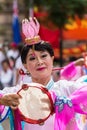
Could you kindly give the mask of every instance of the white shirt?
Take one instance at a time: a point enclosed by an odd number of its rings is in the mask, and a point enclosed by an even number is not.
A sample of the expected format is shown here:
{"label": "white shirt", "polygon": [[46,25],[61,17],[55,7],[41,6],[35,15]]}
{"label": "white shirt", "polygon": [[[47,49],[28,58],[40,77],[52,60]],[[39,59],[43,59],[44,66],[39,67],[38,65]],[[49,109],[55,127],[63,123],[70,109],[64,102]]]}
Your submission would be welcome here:
{"label": "white shirt", "polygon": [[13,57],[14,59],[18,59],[17,58],[19,55],[19,51],[18,50],[14,50],[10,49],[9,51],[8,49],[7,55],[8,59],[9,57]]}
{"label": "white shirt", "polygon": [[3,85],[3,87],[11,87],[9,86],[11,81],[12,81],[13,75],[13,73],[11,69],[8,69],[7,72],[6,72],[2,70],[1,69],[0,76],[0,80]]}
{"label": "white shirt", "polygon": [[6,58],[3,52],[1,50],[0,53],[0,71],[2,68],[1,64],[4,59]]}

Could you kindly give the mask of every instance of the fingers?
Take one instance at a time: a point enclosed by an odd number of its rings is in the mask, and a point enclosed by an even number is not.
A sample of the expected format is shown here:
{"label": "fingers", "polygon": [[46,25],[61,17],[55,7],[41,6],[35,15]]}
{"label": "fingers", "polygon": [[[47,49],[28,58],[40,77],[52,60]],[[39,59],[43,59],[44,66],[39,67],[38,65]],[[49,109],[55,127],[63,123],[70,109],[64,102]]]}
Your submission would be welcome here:
{"label": "fingers", "polygon": [[11,94],[7,95],[14,99],[19,99],[21,97],[17,94]]}
{"label": "fingers", "polygon": [[18,108],[19,103],[19,99],[22,98],[17,94],[10,94],[3,96],[2,101],[2,105],[9,106],[15,109],[17,106]]}
{"label": "fingers", "polygon": [[17,102],[13,102],[11,106],[10,107],[14,110],[18,108],[19,103]]}
{"label": "fingers", "polygon": [[20,97],[18,94],[13,94],[12,96],[11,94],[10,105],[14,106],[18,106],[19,105],[19,101]]}
{"label": "fingers", "polygon": [[12,109],[14,110],[18,108],[18,106],[14,105],[10,106],[11,108]]}

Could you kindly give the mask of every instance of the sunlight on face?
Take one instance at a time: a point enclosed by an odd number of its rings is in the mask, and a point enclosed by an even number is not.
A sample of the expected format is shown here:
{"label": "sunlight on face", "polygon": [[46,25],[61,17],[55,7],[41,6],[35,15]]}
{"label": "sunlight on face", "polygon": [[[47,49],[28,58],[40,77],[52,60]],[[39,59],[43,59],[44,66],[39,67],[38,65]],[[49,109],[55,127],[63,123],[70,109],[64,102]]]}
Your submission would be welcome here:
{"label": "sunlight on face", "polygon": [[50,77],[52,72],[53,64],[53,62],[54,56],[51,57],[49,53],[46,51],[34,51],[34,53],[32,49],[28,52],[26,60],[26,64],[24,64],[25,68],[28,70],[31,75],[32,78],[44,78],[49,76]]}

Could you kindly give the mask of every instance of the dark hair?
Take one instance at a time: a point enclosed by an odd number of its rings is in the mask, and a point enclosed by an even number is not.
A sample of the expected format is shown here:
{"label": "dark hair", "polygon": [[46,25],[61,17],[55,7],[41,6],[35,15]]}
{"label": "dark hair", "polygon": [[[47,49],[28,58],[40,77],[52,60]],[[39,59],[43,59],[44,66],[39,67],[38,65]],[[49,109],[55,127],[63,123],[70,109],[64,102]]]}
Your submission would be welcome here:
{"label": "dark hair", "polygon": [[[47,43],[43,41],[39,43],[34,45],[34,49],[37,51],[46,51],[51,55],[49,56],[54,56],[54,52],[52,48],[51,44]],[[21,53],[21,57],[22,63],[26,63],[26,57],[29,51],[29,50],[33,48],[33,45],[25,45],[22,50]]]}
{"label": "dark hair", "polygon": [[5,58],[1,63],[2,66],[5,62],[6,63],[10,66],[10,64],[8,58]]}

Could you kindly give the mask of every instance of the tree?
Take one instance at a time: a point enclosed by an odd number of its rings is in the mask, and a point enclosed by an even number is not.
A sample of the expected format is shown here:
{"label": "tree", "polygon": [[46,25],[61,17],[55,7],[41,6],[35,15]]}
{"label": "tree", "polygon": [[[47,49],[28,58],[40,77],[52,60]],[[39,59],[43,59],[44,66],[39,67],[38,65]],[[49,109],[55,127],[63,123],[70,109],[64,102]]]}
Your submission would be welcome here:
{"label": "tree", "polygon": [[[42,7],[44,6],[48,7],[49,11],[49,14],[48,19],[52,21],[60,30],[60,66],[64,65],[63,64],[63,56],[62,52],[63,48],[63,40],[62,33],[62,29],[64,29],[64,27],[65,23],[69,22],[68,19],[70,17],[74,19],[76,15],[77,16],[81,19],[81,17],[82,19],[84,15],[87,11],[87,0],[33,0],[34,4],[40,7],[42,6]],[[28,0],[23,0],[26,1],[30,1]]]}
{"label": "tree", "polygon": [[63,41],[62,33],[62,29],[64,29],[64,27],[65,23],[69,22],[68,19],[70,17],[74,19],[76,15],[77,16],[81,19],[82,19],[84,15],[87,11],[87,0],[56,0],[52,1],[54,0],[49,0],[50,10],[50,14],[49,16],[50,18],[53,22],[55,24],[59,27],[60,31],[60,66],[64,65],[63,64],[63,59],[62,55],[63,56],[62,52],[63,48],[63,43],[62,39]]}

